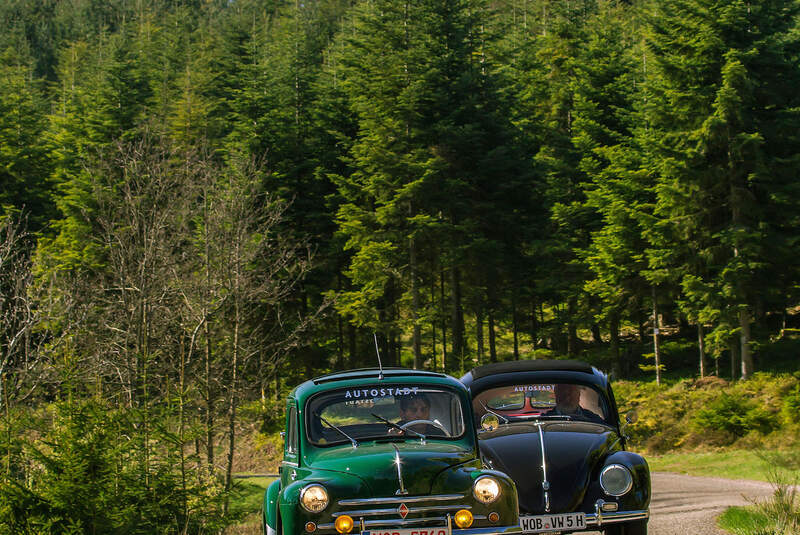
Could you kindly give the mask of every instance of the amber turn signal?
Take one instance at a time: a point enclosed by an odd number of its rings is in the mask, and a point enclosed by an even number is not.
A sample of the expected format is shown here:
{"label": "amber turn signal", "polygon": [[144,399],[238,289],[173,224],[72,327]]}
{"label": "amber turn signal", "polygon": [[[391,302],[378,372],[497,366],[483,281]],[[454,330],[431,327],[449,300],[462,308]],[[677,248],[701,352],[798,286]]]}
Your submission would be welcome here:
{"label": "amber turn signal", "polygon": [[473,522],[473,516],[471,512],[465,509],[463,509],[458,511],[455,515],[454,520],[456,525],[460,528],[467,528],[471,526]]}
{"label": "amber turn signal", "polygon": [[492,523],[497,523],[499,520],[499,514],[496,512],[490,512],[488,516],[488,520]]}
{"label": "amber turn signal", "polygon": [[350,516],[346,515],[342,515],[337,518],[335,522],[335,528],[339,534],[343,534],[350,533],[354,526],[353,520]]}
{"label": "amber turn signal", "polygon": [[312,533],[316,531],[317,525],[313,522],[307,522],[305,525],[305,531],[308,533]]}

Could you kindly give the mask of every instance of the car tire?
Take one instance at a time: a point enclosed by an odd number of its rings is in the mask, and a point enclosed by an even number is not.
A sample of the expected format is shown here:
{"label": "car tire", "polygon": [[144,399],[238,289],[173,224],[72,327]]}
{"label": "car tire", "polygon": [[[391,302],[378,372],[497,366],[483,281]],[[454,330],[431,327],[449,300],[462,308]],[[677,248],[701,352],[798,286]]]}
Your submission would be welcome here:
{"label": "car tire", "polygon": [[610,526],[604,529],[603,533],[606,535],[647,535],[647,520],[641,520],[639,521],[627,522],[627,523]]}

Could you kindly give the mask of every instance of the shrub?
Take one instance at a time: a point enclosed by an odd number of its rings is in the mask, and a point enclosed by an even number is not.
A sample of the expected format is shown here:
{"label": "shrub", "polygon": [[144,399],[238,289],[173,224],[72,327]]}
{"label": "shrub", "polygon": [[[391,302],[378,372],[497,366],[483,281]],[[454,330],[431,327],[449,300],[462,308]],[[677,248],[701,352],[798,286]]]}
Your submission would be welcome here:
{"label": "shrub", "polygon": [[177,438],[156,426],[157,414],[148,414],[151,427],[143,425],[144,420],[138,411],[113,409],[97,401],[55,403],[49,416],[37,420],[42,439],[35,440],[28,436],[18,436],[14,443],[25,452],[25,465],[20,468],[20,476],[6,475],[0,482],[0,534],[101,533],[131,534],[215,532],[224,526],[221,507],[224,496],[214,480],[193,470],[194,463],[185,463],[183,472],[174,446]]}
{"label": "shrub", "polygon": [[783,400],[783,404],[781,408],[781,418],[784,424],[792,426],[800,424],[800,385],[797,385],[787,393]]}
{"label": "shrub", "polygon": [[699,432],[711,430],[729,433],[731,443],[738,437],[743,436],[751,431],[757,431],[763,434],[768,433],[774,426],[769,413],[752,401],[744,398],[733,396],[724,392],[707,406],[698,410],[692,418],[692,427]]}

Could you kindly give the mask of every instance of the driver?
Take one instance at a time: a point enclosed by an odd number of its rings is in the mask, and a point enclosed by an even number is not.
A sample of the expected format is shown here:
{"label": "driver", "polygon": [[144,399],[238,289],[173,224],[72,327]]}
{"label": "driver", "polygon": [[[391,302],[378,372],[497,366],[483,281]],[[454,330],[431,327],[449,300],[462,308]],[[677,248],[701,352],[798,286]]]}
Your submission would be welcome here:
{"label": "driver", "polygon": [[[442,430],[431,424],[430,414],[431,402],[429,398],[422,393],[403,396],[399,398],[399,405],[400,419],[396,422],[400,427],[415,422],[408,428],[412,430],[427,436],[434,435],[443,435]],[[401,431],[392,429],[388,434],[399,434]],[[405,432],[406,437],[414,434]]]}
{"label": "driver", "polygon": [[430,410],[431,402],[425,394],[414,394],[400,397],[400,419],[397,423],[401,425],[414,420],[430,420]]}
{"label": "driver", "polygon": [[575,419],[599,423],[603,423],[603,419],[592,411],[581,407],[579,403],[582,387],[576,384],[562,383],[555,385],[555,407],[543,413],[542,416],[569,416]]}

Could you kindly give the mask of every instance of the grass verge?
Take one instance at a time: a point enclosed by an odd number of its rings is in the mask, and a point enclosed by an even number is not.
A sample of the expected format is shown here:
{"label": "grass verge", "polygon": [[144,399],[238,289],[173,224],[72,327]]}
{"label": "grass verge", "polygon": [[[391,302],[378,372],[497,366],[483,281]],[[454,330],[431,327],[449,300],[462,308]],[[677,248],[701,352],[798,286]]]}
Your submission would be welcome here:
{"label": "grass verge", "polygon": [[751,507],[730,507],[718,517],[718,525],[721,529],[725,530],[734,535],[751,535],[772,533],[776,533],[772,528],[774,528],[774,523],[764,512],[760,511],[752,505]]}
{"label": "grass verge", "polygon": [[232,512],[242,515],[243,519],[238,525],[228,527],[225,531],[225,535],[260,535],[261,531],[259,513],[266,488],[277,478],[271,477],[239,475],[235,480],[235,491],[231,498],[230,506]]}
{"label": "grass verge", "polygon": [[[720,477],[732,479],[747,479],[771,482],[769,471],[771,464],[767,453],[756,450],[730,450],[728,451],[693,453],[675,453],[660,455],[646,455],[651,471],[659,471],[674,472],[700,476]],[[800,480],[800,468],[786,469],[785,476],[793,480]]]}

